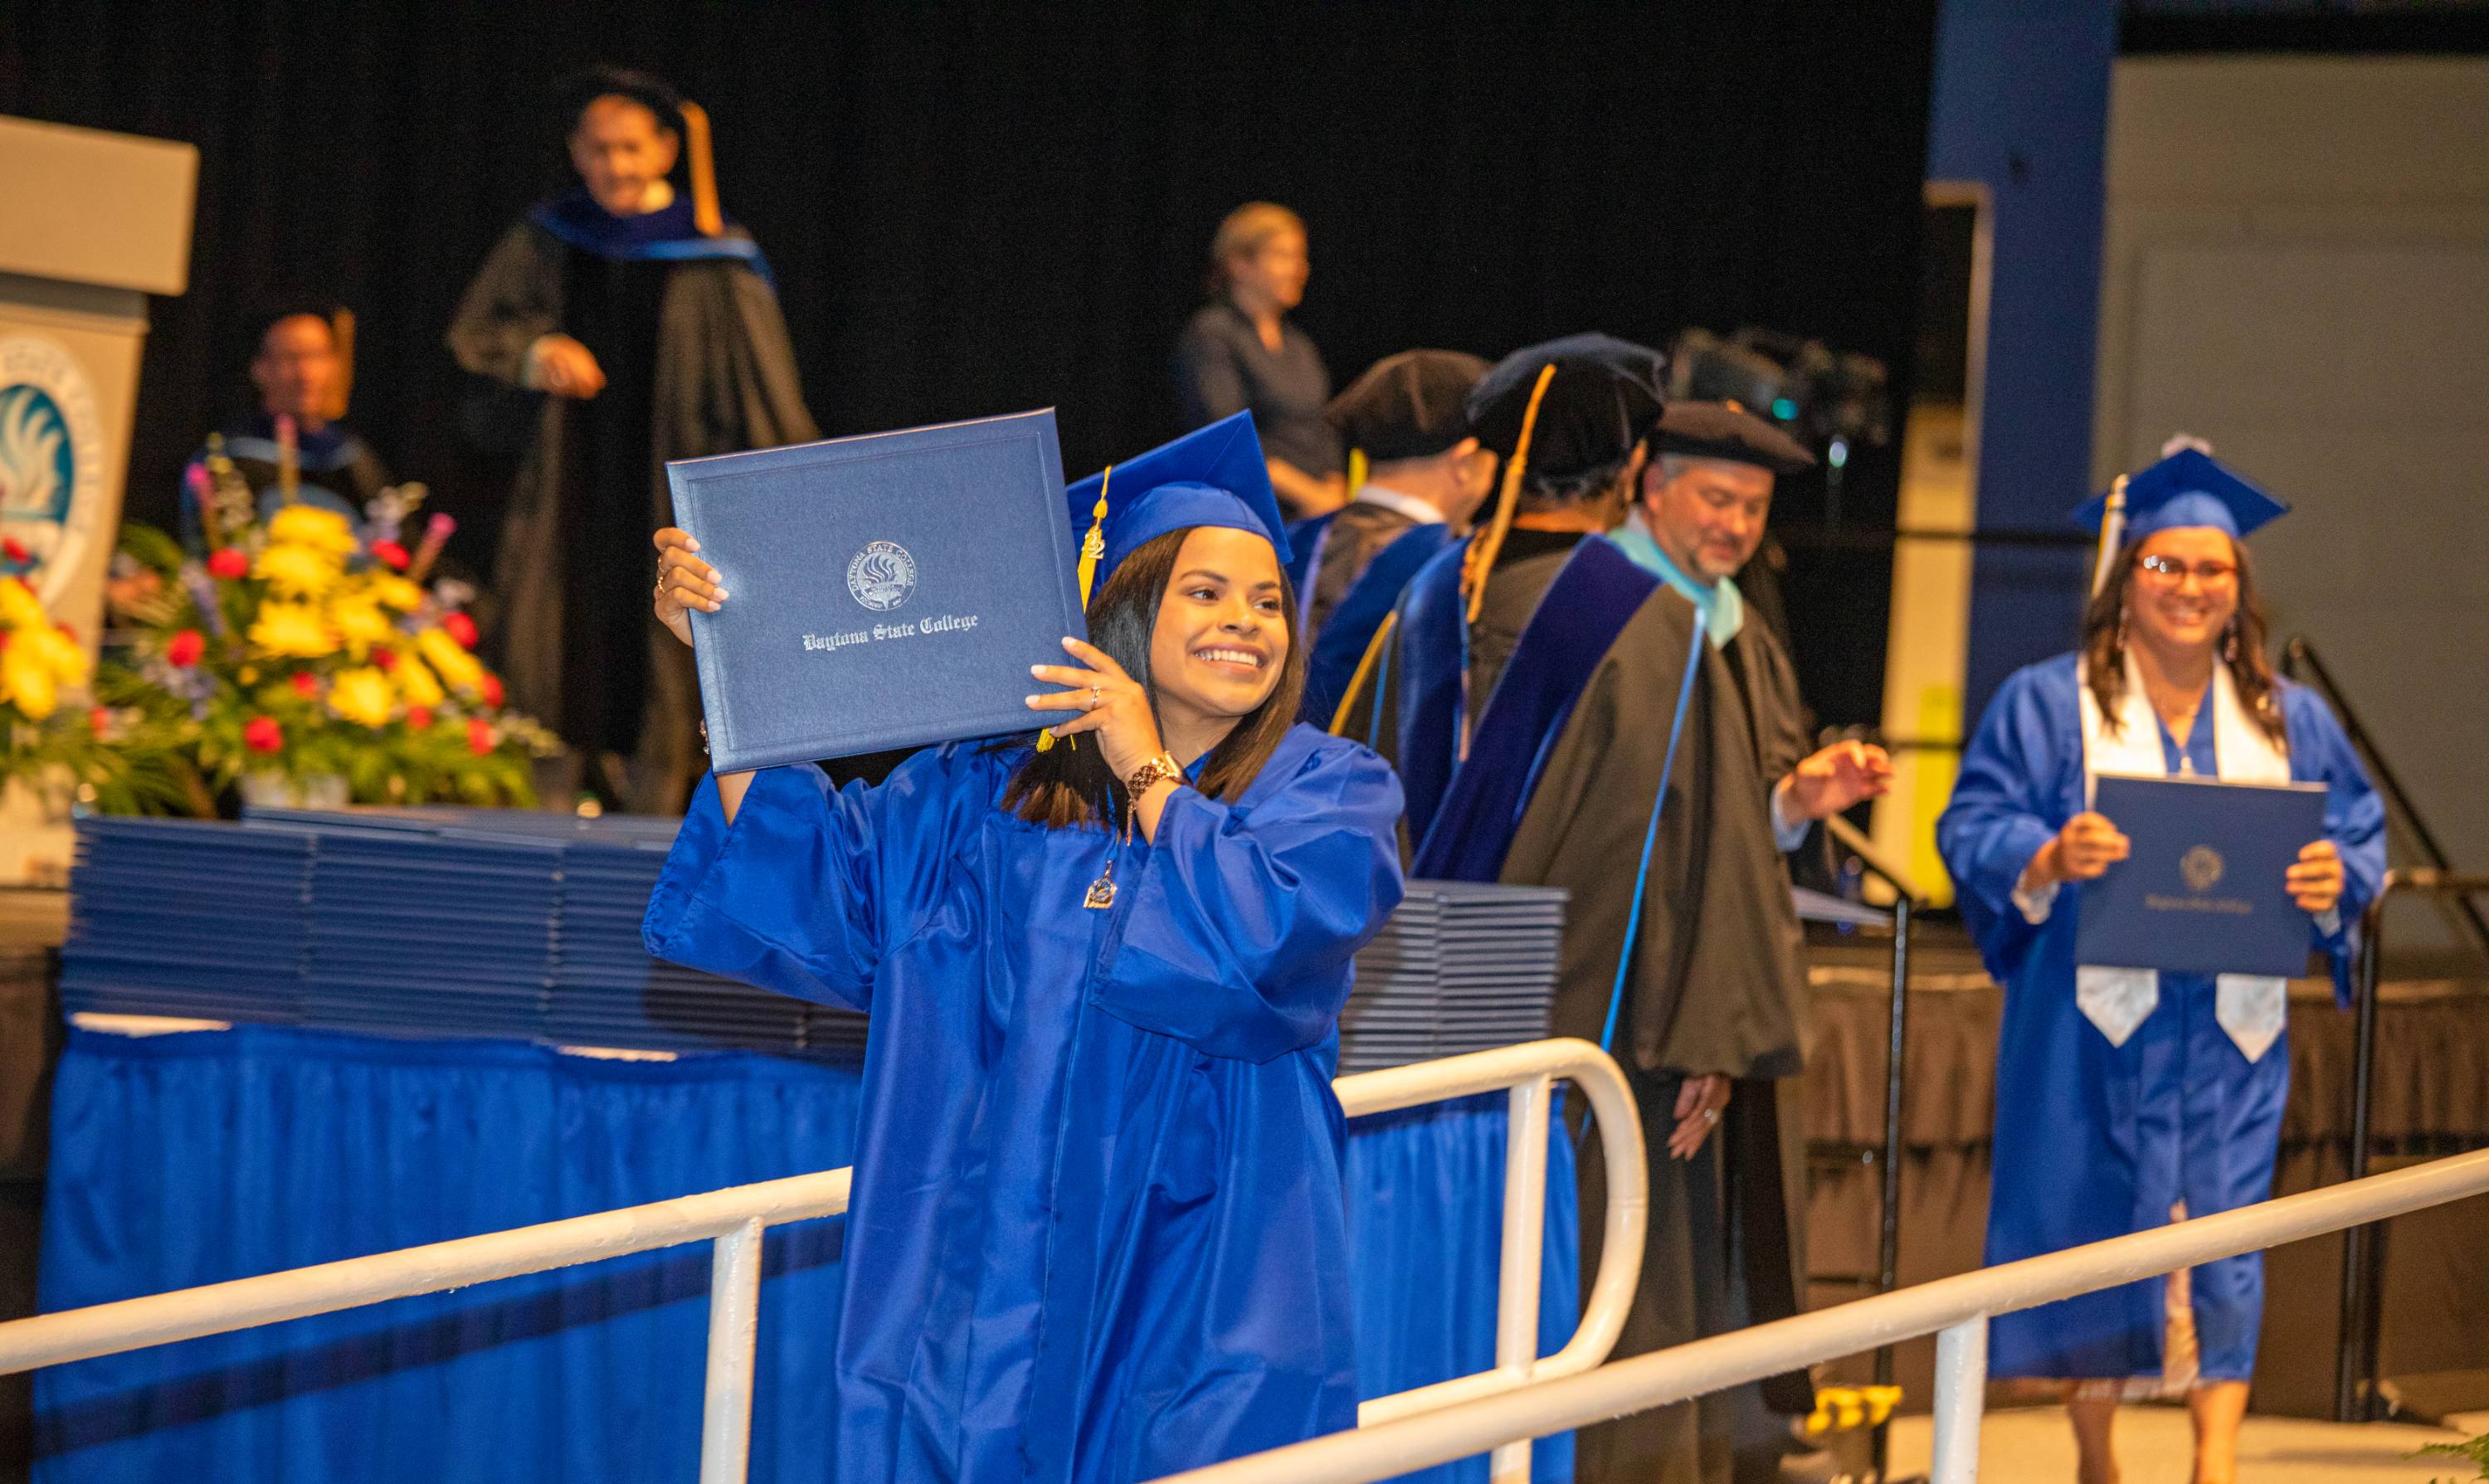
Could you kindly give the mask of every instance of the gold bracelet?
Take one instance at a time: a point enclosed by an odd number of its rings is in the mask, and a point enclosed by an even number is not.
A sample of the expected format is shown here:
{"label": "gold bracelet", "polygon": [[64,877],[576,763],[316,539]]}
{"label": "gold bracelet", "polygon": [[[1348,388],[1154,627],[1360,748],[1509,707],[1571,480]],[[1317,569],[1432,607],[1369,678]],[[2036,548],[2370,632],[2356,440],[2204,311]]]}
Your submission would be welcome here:
{"label": "gold bracelet", "polygon": [[1184,769],[1170,754],[1162,752],[1144,761],[1126,781],[1127,797],[1136,804],[1139,796],[1159,782],[1171,779],[1181,782],[1184,777]]}

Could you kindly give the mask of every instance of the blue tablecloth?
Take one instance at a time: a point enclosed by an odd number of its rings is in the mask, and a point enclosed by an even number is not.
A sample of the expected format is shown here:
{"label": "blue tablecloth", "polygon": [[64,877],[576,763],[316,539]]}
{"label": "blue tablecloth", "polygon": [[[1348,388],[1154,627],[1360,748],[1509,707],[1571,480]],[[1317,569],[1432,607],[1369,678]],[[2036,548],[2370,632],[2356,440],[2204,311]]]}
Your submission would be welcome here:
{"label": "blue tablecloth", "polygon": [[[56,1083],[39,1298],[46,1312],[292,1268],[848,1163],[860,1089],[853,1067],[736,1053],[652,1063],[593,1059],[510,1042],[394,1041],[245,1025],[152,1039],[72,1032]],[[682,1481],[696,1474],[710,1249],[700,1244],[38,1372],[38,1484],[160,1479],[433,1484]],[[1505,1119],[1497,1095],[1364,1120],[1351,1126],[1348,1193],[1364,1391],[1378,1395],[1491,1366]],[[833,1219],[772,1230],[766,1249],[752,1469],[755,1481],[827,1481],[828,1378],[843,1224]],[[1559,1132],[1553,1142],[1541,1343],[1550,1351],[1570,1336],[1578,1294],[1571,1149]],[[1536,1479],[1570,1478],[1569,1439],[1538,1448]],[[1428,1474],[1429,1479],[1484,1480],[1483,1458]]]}

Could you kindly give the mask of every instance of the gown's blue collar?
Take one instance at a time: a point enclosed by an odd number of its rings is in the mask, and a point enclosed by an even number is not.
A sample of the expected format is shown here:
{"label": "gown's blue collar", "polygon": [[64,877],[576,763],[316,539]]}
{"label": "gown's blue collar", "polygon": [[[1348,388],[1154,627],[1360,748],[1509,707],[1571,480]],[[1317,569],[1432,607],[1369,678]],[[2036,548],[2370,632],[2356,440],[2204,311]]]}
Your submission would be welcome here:
{"label": "gown's blue collar", "polygon": [[566,244],[615,261],[734,259],[746,262],[766,280],[772,276],[755,242],[730,224],[727,235],[707,237],[695,226],[690,201],[680,196],[661,211],[626,217],[615,217],[598,205],[583,186],[532,208],[529,215],[537,225]]}

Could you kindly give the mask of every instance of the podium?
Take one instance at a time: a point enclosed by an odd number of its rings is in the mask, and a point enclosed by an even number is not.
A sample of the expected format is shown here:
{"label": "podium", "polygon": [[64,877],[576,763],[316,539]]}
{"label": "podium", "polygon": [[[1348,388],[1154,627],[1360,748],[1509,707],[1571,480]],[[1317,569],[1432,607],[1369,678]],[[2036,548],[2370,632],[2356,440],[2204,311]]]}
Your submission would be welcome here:
{"label": "podium", "polygon": [[[27,576],[48,613],[94,650],[103,614],[103,583],[116,541],[150,294],[180,296],[186,285],[198,157],[194,146],[0,116],[0,198],[14,205],[0,215],[0,533],[35,558]],[[46,884],[65,872],[72,842],[61,801],[14,785],[0,800],[0,884]]]}

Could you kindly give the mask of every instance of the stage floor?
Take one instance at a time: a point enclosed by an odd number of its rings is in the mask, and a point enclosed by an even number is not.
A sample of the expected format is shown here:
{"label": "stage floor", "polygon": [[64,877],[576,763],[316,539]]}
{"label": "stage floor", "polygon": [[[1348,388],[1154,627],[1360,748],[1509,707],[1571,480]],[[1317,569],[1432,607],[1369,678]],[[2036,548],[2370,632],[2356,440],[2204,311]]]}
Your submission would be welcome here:
{"label": "stage floor", "polygon": [[[2462,1461],[2444,1457],[2414,1459],[2408,1455],[2427,1443],[2456,1441],[2489,1428],[2489,1413],[2454,1419],[2469,1426],[2469,1433],[2400,1424],[2343,1425],[2294,1418],[2250,1415],[2242,1433],[2240,1475],[2258,1484],[2346,1484],[2350,1481],[2418,1484],[2466,1474]],[[2061,1407],[1990,1410],[1983,1425],[1980,1477],[1984,1484],[2063,1484],[2074,1476],[2076,1456],[2073,1436]],[[2187,1413],[2175,1407],[2137,1407],[2121,1410],[2114,1439],[2124,1484],[2187,1484],[2191,1469],[2191,1441]],[[1931,1420],[1923,1415],[1898,1419],[1893,1428],[1891,1461],[1894,1477],[1924,1476],[1931,1461]]]}

